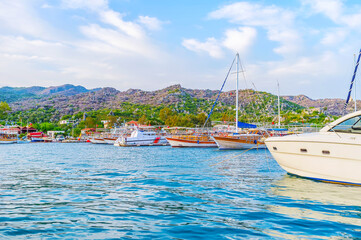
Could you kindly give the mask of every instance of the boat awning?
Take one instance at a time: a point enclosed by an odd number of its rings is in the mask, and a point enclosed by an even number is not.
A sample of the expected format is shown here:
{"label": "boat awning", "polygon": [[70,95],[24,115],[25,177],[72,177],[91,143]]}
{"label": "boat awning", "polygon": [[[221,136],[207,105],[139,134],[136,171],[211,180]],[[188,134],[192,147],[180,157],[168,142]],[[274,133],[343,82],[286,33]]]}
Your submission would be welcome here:
{"label": "boat awning", "polygon": [[288,131],[288,129],[286,128],[271,128],[266,130],[270,131]]}
{"label": "boat awning", "polygon": [[238,128],[257,128],[257,126],[253,124],[243,123],[245,122],[239,122],[238,120]]}

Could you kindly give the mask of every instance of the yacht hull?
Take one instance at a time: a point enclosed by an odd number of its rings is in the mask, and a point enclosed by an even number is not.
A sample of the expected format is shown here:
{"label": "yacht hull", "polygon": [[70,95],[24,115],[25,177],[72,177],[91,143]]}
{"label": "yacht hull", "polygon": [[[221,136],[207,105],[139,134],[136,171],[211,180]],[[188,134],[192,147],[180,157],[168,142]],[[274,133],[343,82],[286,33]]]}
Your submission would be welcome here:
{"label": "yacht hull", "polygon": [[138,139],[126,138],[122,138],[118,141],[119,140],[115,141],[114,146],[124,147],[145,146],[168,146],[169,144],[165,138],[163,137],[156,137],[158,138],[146,139]]}
{"label": "yacht hull", "polygon": [[342,143],[337,142],[295,141],[281,141],[281,139],[271,139],[266,140],[266,144],[272,155],[280,166],[286,171],[291,174],[307,178],[324,181],[349,184],[356,184],[361,185],[361,144],[356,142]]}

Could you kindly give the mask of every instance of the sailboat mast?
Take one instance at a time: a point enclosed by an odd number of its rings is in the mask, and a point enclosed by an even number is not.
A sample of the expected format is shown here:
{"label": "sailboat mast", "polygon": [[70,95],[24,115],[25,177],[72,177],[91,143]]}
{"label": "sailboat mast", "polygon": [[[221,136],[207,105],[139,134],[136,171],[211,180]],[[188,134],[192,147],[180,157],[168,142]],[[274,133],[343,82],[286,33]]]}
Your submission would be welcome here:
{"label": "sailboat mast", "polygon": [[279,83],[277,80],[278,95],[278,126],[280,129],[280,96],[279,87]]}
{"label": "sailboat mast", "polygon": [[347,97],[344,107],[344,112],[345,112],[349,101],[351,96],[351,93],[354,82],[356,75],[358,67],[360,61],[361,53],[361,49],[360,49],[357,61],[356,62],[355,68],[354,71],[352,78],[350,87]]}
{"label": "sailboat mast", "polygon": [[236,83],[236,133],[238,133],[238,111],[239,107],[238,103],[239,101],[238,97],[239,98],[238,94],[239,94],[238,88],[239,72],[239,55],[237,52],[236,56],[237,60],[236,69],[237,78]]}
{"label": "sailboat mast", "polygon": [[[355,113],[357,110],[357,94],[356,85],[357,81],[355,81],[354,86],[355,84],[354,99],[354,103]],[[354,54],[354,63],[356,67],[356,54]]]}

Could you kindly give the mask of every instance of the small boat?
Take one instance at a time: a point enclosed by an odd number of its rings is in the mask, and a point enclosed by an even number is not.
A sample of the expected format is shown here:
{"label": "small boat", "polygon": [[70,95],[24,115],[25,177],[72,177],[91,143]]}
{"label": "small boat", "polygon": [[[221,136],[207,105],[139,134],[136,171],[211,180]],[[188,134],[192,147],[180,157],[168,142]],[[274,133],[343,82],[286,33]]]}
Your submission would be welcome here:
{"label": "small boat", "polygon": [[169,145],[166,138],[164,136],[153,131],[145,131],[137,129],[138,130],[134,130],[131,134],[129,138],[124,136],[117,139],[114,144],[116,146],[124,146],[122,147],[129,146],[164,146]]}
{"label": "small boat", "polygon": [[217,145],[215,141],[208,135],[203,135],[199,136],[195,135],[180,135],[178,136],[166,137],[167,140],[172,147],[207,147],[205,148],[213,147],[217,147]]}
{"label": "small boat", "polygon": [[4,128],[0,129],[0,144],[10,144],[17,143],[18,139],[18,129],[14,128]]}
{"label": "small boat", "polygon": [[44,138],[45,138],[48,136],[46,135],[42,132],[31,132],[33,133],[28,133],[27,137],[32,141],[30,142],[44,142]]}
{"label": "small boat", "polygon": [[330,182],[361,185],[361,111],[357,111],[340,118],[324,127],[317,133],[294,134],[282,137],[271,137],[265,140],[267,147],[279,165],[290,174],[312,179]]}

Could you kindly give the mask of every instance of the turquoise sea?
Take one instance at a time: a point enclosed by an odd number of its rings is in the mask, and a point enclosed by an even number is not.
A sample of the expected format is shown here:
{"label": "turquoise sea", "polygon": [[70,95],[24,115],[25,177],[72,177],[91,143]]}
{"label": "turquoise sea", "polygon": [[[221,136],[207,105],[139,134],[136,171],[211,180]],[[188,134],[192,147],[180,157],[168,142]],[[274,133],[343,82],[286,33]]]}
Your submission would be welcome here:
{"label": "turquoise sea", "polygon": [[0,145],[0,239],[328,239],[361,238],[361,187],[347,186],[318,182],[287,175],[278,165],[267,150],[235,151],[220,151],[216,149],[173,149],[169,147],[146,147],[124,148],[107,145],[95,145],[84,143],[65,144],[59,143],[41,143],[34,144]]}

